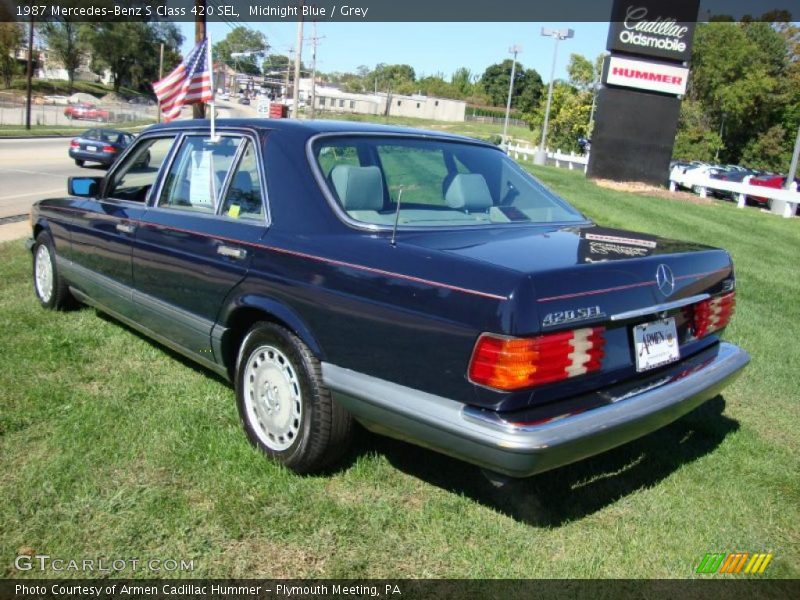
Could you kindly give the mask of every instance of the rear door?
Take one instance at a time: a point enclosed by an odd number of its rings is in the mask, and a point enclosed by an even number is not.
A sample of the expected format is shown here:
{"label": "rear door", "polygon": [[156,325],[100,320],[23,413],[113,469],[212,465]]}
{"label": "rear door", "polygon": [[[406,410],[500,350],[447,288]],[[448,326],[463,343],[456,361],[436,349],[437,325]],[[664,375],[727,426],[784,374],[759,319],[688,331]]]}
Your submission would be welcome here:
{"label": "rear door", "polygon": [[139,321],[192,352],[203,355],[210,351],[210,333],[225,296],[246,274],[256,242],[263,236],[267,227],[266,195],[261,163],[261,152],[257,138],[248,133],[224,133],[215,141],[210,140],[207,133],[183,135],[179,141],[161,188],[144,215],[137,233],[133,257],[134,298],[137,305]]}

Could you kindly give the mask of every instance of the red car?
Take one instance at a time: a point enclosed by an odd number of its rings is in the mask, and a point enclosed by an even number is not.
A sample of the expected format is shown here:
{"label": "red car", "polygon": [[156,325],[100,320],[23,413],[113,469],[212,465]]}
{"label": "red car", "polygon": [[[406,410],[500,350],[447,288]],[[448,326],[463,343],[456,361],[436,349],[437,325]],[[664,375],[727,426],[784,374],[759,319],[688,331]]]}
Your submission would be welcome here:
{"label": "red car", "polygon": [[[751,185],[768,187],[770,188],[779,189],[784,186],[787,178],[783,175],[767,175],[759,177],[755,177],[750,180]],[[760,204],[767,205],[769,204],[769,198],[750,196],[751,199]],[[794,180],[799,184],[800,184],[799,178]]]}
{"label": "red car", "polygon": [[110,118],[110,112],[106,110],[98,108],[91,104],[83,103],[67,106],[64,111],[64,115],[71,119],[95,120],[104,122],[108,122]]}

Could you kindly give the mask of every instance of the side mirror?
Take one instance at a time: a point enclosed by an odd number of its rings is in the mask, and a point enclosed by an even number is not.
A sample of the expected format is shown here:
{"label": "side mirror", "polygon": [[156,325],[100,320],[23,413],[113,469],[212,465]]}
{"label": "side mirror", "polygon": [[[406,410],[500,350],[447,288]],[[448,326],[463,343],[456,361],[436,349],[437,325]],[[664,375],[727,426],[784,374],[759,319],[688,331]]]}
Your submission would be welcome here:
{"label": "side mirror", "polygon": [[68,193],[71,196],[86,197],[92,197],[98,194],[102,180],[102,177],[68,177]]}

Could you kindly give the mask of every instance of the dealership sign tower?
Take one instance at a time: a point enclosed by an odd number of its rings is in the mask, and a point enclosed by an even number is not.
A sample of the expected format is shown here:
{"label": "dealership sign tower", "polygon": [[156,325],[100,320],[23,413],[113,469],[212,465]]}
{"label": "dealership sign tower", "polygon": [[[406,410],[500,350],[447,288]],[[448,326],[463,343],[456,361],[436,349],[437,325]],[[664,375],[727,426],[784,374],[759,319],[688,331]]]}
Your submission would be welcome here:
{"label": "dealership sign tower", "polygon": [[699,8],[699,0],[615,0],[607,44],[610,55],[605,59],[602,78],[603,87],[598,94],[597,116],[592,137],[592,148],[587,173],[589,177],[625,181],[638,181],[661,185],[666,179],[677,129],[681,96],[685,94],[689,72],[687,65],[691,55],[692,39]]}

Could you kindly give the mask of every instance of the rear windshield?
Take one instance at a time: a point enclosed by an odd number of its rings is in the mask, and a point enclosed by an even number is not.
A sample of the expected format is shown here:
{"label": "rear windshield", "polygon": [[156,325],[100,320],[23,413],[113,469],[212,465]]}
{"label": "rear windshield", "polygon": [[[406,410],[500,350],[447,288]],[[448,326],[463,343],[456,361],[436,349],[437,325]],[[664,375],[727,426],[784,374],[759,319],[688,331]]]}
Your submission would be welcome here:
{"label": "rear windshield", "polygon": [[313,153],[330,193],[342,211],[351,219],[366,224],[392,226],[397,218],[399,227],[444,227],[526,223],[538,224],[586,221],[580,213],[551,192],[504,154],[493,148],[467,143],[417,138],[355,136],[318,138],[313,147]]}

